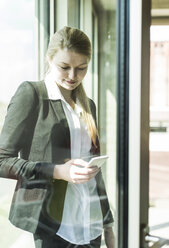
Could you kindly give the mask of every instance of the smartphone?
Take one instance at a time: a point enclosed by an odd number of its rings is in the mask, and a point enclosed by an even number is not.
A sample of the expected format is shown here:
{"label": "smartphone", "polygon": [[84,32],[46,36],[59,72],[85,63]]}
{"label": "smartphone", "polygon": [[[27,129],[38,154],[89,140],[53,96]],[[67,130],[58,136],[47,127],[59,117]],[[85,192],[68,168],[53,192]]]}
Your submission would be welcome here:
{"label": "smartphone", "polygon": [[88,165],[89,167],[94,166],[96,166],[101,167],[105,162],[108,158],[108,156],[106,155],[102,155],[104,156],[99,156],[91,158],[91,160],[90,160]]}

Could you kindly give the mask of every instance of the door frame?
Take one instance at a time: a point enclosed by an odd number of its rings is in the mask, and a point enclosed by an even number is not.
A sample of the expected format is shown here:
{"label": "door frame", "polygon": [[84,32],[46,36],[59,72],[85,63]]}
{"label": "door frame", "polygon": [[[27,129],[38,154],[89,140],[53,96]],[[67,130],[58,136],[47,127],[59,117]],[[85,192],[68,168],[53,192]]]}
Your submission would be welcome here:
{"label": "door frame", "polygon": [[128,193],[128,181],[129,183],[128,174],[129,165],[128,162],[129,140],[129,22],[130,0],[121,0],[117,2],[117,164],[117,170],[118,200],[118,204],[117,208],[118,214],[118,238],[117,242],[119,248],[128,248]]}
{"label": "door frame", "polygon": [[130,60],[129,79],[130,83],[129,90],[129,226],[128,247],[133,248],[138,247],[142,248],[148,247],[144,237],[148,234],[148,220],[149,198],[149,75],[150,53],[150,40],[151,2],[146,0],[130,0]]}

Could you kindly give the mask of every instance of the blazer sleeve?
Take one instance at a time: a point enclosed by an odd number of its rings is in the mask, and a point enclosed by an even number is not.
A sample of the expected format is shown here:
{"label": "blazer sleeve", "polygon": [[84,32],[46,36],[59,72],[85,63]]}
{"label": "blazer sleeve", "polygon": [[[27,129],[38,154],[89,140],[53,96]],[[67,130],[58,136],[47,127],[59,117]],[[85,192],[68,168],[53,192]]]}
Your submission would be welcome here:
{"label": "blazer sleeve", "polygon": [[52,177],[53,173],[54,165],[49,163],[44,162],[34,162],[22,159],[18,157],[19,152],[25,147],[30,137],[30,132],[32,132],[32,124],[34,119],[35,111],[37,111],[38,101],[38,96],[33,86],[29,82],[25,82],[20,85],[15,94],[12,98],[10,104],[9,104],[7,113],[0,137],[0,176],[2,177],[14,179],[19,179],[20,177],[28,179],[36,179],[38,174],[45,178]]}

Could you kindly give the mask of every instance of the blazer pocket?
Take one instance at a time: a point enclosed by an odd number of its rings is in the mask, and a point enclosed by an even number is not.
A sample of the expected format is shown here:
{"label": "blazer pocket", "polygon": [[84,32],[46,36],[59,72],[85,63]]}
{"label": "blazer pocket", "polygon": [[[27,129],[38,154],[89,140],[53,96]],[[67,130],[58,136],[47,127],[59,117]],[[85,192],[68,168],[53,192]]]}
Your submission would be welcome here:
{"label": "blazer pocket", "polygon": [[14,193],[9,218],[12,223],[13,224],[18,227],[25,230],[30,232],[35,233],[37,227],[39,222],[40,215],[42,211],[42,209],[46,207],[45,206],[47,201],[50,197],[51,193],[51,184],[46,180],[30,180],[32,181],[27,181],[23,183],[22,188],[18,188]]}

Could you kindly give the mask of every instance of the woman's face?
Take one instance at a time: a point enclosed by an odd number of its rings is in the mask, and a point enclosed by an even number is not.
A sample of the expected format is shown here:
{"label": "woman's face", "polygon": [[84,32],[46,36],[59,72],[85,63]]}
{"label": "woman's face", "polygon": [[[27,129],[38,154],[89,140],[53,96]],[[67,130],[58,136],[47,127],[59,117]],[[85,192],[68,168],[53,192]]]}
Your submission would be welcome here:
{"label": "woman's face", "polygon": [[87,56],[71,51],[67,49],[60,49],[54,56],[52,60],[51,62],[50,60],[50,67],[52,75],[57,84],[65,89],[69,90],[73,90],[74,89],[81,83],[87,72],[89,60]]}

